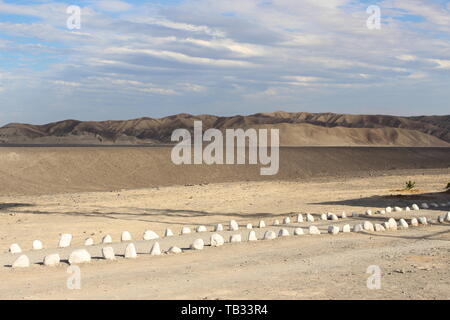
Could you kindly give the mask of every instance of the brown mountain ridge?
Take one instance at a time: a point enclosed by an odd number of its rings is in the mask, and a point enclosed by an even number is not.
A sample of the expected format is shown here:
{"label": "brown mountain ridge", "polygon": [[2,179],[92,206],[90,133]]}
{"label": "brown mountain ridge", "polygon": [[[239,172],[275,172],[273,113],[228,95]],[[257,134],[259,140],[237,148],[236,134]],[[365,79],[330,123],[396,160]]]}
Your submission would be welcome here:
{"label": "brown mountain ridge", "polygon": [[407,117],[384,115],[360,115],[325,113],[308,113],[304,112],[292,113],[279,111],[271,113],[261,113],[245,116],[238,115],[227,117],[222,117],[210,115],[199,115],[181,114],[160,118],[151,118],[145,117],[137,119],[120,121],[88,121],[68,120],[42,125],[37,125],[13,123],[0,128],[0,144],[44,144],[125,145],[162,144],[170,143],[172,131],[179,128],[185,128],[192,131],[194,121],[201,120],[203,124],[203,129],[214,128],[221,130],[229,128],[275,128],[280,130],[281,145],[288,146],[408,146],[450,147],[450,115],[438,116],[425,116]]}

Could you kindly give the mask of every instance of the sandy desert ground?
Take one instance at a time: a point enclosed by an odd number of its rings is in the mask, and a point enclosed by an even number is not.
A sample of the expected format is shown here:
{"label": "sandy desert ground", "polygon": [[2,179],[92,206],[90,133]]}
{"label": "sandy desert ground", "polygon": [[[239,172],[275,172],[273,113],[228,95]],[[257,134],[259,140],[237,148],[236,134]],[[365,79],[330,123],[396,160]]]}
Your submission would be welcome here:
{"label": "sandy desert ground", "polygon": [[[322,213],[333,212],[339,215],[342,211],[363,213],[367,209],[377,210],[390,205],[407,206],[413,203],[450,201],[450,194],[442,191],[449,181],[450,169],[445,166],[439,169],[401,169],[372,172],[358,171],[346,175],[313,177],[289,180],[219,182],[193,185],[178,185],[105,191],[80,192],[61,189],[60,192],[18,192],[0,197],[0,287],[0,299],[263,299],[450,299],[450,223],[429,225],[394,231],[353,233],[333,235],[325,234],[329,225],[357,224],[367,220],[372,222],[385,221],[390,217],[398,219],[424,216],[436,220],[438,216],[450,211],[450,207],[341,219],[337,221],[323,221],[296,223],[275,227],[271,225],[274,220],[309,212],[317,218]],[[148,253],[154,241],[142,241],[142,232],[149,229],[161,234],[169,227],[177,234],[173,237],[158,239],[164,251],[174,244],[184,249],[196,238],[203,238],[208,245],[211,232],[178,236],[182,226],[206,225],[210,232],[217,223],[228,224],[231,218],[237,220],[241,227],[238,232],[222,232],[226,239],[232,234],[240,233],[245,240],[249,231],[244,228],[247,223],[257,224],[259,220],[265,220],[268,225],[266,229],[255,229],[259,238],[267,230],[279,231],[282,226],[291,231],[299,225],[306,231],[309,225],[316,225],[324,232],[320,235],[306,235],[225,245],[217,248],[206,246],[204,251],[185,250],[181,255],[150,256]],[[55,267],[45,267],[41,263],[45,254],[58,252],[64,260],[73,249],[83,247],[84,238],[92,237],[97,245],[88,248],[94,259],[89,265],[81,265],[82,286],[80,290],[67,290],[67,263]],[[100,239],[107,234],[112,235],[116,253],[122,255],[126,244],[119,242],[120,234],[125,229],[132,234],[140,256],[135,260],[125,259],[120,255],[115,262],[108,262],[100,258]],[[7,252],[10,243],[18,242],[34,264],[28,269],[14,269],[10,266],[17,256]],[[366,287],[367,269],[370,265],[378,265],[382,271],[382,289],[370,290]],[[56,249],[60,233],[72,233],[74,238],[71,248]],[[416,180],[418,192],[399,191],[407,180]],[[36,239],[42,240],[45,248],[41,251],[31,251],[31,242]]]}

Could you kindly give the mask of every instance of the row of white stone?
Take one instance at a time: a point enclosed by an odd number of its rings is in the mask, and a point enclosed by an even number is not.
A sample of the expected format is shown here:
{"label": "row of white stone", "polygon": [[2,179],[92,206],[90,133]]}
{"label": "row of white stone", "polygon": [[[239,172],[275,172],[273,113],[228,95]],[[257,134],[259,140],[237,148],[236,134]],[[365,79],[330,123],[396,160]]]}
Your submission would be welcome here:
{"label": "row of white stone", "polygon": [[[338,226],[328,226],[328,234],[336,235],[342,231],[343,233],[368,231],[377,232],[389,230],[406,229],[410,227],[405,219],[400,219],[398,223],[395,219],[391,218],[389,220],[380,224],[367,221],[361,224],[356,224],[353,228],[348,224],[344,225],[342,229]],[[71,253],[68,260],[70,264],[90,263],[91,259],[89,252],[85,249],[78,249]],[[60,258],[58,254],[50,254],[45,257],[43,263],[47,266],[55,266],[60,264]],[[225,242],[224,238],[219,233],[213,233],[210,239],[210,246],[215,247],[222,246]],[[30,266],[30,261],[26,255],[21,255],[12,265],[13,268],[21,268]],[[137,253],[134,243],[129,243],[125,249],[124,258],[131,259],[137,258]],[[102,250],[102,257],[107,260],[115,260],[115,255],[113,247],[104,247]],[[414,227],[421,225],[427,225],[428,221],[426,217],[419,217],[418,219],[414,218],[411,219],[410,225]],[[197,239],[189,246],[193,250],[201,250],[205,247],[203,239]],[[150,251],[150,255],[161,255],[162,253],[159,243],[155,242]],[[265,232],[263,240],[271,240],[277,238],[277,234],[274,231],[270,230]],[[230,236],[229,243],[235,243],[243,242],[241,234],[235,234]],[[438,223],[450,222],[450,211],[444,216],[438,217]],[[317,235],[321,234],[320,230],[315,226],[309,226],[309,235]],[[248,233],[247,241],[258,241],[256,234],[253,230]],[[285,237],[291,235],[287,229],[283,228],[279,230],[278,237]],[[183,252],[180,248],[173,246],[166,252],[177,254]],[[299,227],[294,229],[293,234],[297,236],[305,234],[302,228]]]}
{"label": "row of white stone", "polygon": [[[70,246],[73,238],[71,234],[61,234],[58,246],[60,248],[66,248]],[[315,219],[311,214],[306,214],[305,220],[302,214],[298,214],[296,218],[297,224],[305,221],[314,223]],[[159,235],[153,231],[148,230],[143,233],[143,240],[151,240],[158,239]],[[22,252],[21,248],[16,242],[10,246],[9,251],[10,253],[17,254]],[[339,220],[338,216],[332,213],[331,213],[321,215],[321,220]],[[123,231],[121,235],[121,242],[132,241],[132,235],[127,231]],[[43,249],[43,244],[39,239],[32,242],[32,250],[39,250]],[[238,223],[234,220],[231,220],[229,224],[229,231],[237,231],[239,227]],[[113,241],[111,235],[105,235],[102,239],[102,244],[112,243]],[[195,228],[195,232],[209,232],[206,226],[200,225]],[[187,227],[183,227],[181,230],[180,235],[184,235],[192,233],[191,228]],[[215,233],[225,230],[222,224],[217,224],[214,228]],[[90,246],[94,245],[94,240],[91,238],[87,238],[84,243],[85,246]],[[169,228],[165,230],[164,237],[174,236],[174,232]],[[290,224],[291,221],[290,217],[285,217],[282,222],[282,224]],[[258,228],[266,228],[266,223],[262,220],[258,223]],[[277,219],[273,221],[273,226],[280,225],[280,221]],[[247,224],[245,229],[253,229],[253,224]],[[345,212],[342,213],[342,218],[346,218]]]}

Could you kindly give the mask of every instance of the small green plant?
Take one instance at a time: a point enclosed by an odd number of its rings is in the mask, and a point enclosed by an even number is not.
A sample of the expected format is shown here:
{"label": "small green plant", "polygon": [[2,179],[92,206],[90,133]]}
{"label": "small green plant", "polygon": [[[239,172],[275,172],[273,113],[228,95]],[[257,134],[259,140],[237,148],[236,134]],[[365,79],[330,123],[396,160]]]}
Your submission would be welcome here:
{"label": "small green plant", "polygon": [[413,181],[410,180],[406,182],[405,185],[405,189],[407,190],[411,190],[415,188],[416,183],[417,182]]}

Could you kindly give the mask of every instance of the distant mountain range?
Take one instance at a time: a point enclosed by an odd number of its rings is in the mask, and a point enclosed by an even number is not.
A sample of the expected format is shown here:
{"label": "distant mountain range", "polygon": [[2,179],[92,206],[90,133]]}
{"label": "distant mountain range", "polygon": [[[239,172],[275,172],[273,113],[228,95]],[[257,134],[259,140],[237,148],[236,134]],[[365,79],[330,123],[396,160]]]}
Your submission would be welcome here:
{"label": "distant mountain range", "polygon": [[103,121],[99,122],[87,121],[68,120],[42,125],[37,125],[13,123],[0,128],[0,144],[91,144],[124,145],[165,144],[170,143],[171,133],[178,128],[185,128],[192,131],[194,121],[202,120],[204,130],[211,128],[222,130],[229,128],[280,128],[281,145],[289,146],[429,146],[450,147],[450,115],[440,116],[428,116],[406,117],[383,115],[357,115],[326,113],[291,113],[279,111],[271,113],[261,113],[245,116],[222,117],[210,115],[200,115],[180,114],[157,119],[146,117],[132,120],[116,121]]}

